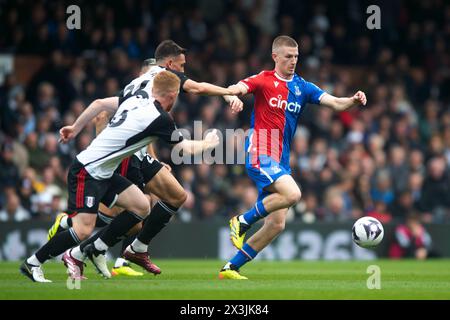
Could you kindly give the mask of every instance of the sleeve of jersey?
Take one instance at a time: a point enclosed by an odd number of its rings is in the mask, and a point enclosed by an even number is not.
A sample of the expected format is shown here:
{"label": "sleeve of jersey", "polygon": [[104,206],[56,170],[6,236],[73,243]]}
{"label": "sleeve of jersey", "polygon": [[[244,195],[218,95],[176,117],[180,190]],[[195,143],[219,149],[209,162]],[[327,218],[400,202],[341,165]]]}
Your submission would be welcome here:
{"label": "sleeve of jersey", "polygon": [[176,75],[177,75],[180,80],[180,88],[183,92],[184,91],[183,87],[185,82],[190,79],[184,74],[184,73],[173,70],[168,70],[170,71]]}
{"label": "sleeve of jersey", "polygon": [[307,85],[308,97],[308,102],[312,104],[320,104],[320,101],[324,94],[325,96],[326,92],[313,83],[309,82],[307,82],[306,87]]}
{"label": "sleeve of jersey", "polygon": [[261,74],[257,74],[259,75],[254,75],[240,81],[238,82],[243,85],[247,88],[248,91],[246,92],[251,93],[252,93],[256,91],[260,87],[261,79]]}
{"label": "sleeve of jersey", "polygon": [[163,113],[154,121],[154,125],[149,131],[149,135],[155,136],[169,144],[176,144],[180,142],[184,139],[180,132],[177,128],[175,123],[168,113]]}

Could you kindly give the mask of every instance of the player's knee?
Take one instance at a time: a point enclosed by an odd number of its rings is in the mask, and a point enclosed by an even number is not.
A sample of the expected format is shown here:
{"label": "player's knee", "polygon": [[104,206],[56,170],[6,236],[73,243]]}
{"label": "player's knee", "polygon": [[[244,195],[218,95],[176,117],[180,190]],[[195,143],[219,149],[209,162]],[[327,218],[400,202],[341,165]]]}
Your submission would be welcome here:
{"label": "player's knee", "polygon": [[138,200],[134,202],[132,208],[130,208],[132,212],[144,218],[149,214],[151,207],[150,209],[150,204],[148,200],[145,196],[141,196]]}
{"label": "player's knee", "polygon": [[301,192],[299,189],[291,191],[288,195],[285,196],[286,203],[288,204],[289,208],[290,207],[296,204],[300,201],[301,197]]}
{"label": "player's knee", "polygon": [[149,203],[143,203],[138,207],[137,207],[136,211],[134,211],[135,213],[144,218],[150,213],[151,208]]}
{"label": "player's knee", "polygon": [[93,214],[80,214],[73,218],[72,221],[72,227],[75,232],[80,240],[84,240],[88,238],[92,233],[95,227],[96,220],[97,216]]}
{"label": "player's knee", "polygon": [[87,224],[77,224],[79,225],[74,225],[74,229],[80,241],[81,240],[82,241],[90,237],[95,227],[95,225]]}

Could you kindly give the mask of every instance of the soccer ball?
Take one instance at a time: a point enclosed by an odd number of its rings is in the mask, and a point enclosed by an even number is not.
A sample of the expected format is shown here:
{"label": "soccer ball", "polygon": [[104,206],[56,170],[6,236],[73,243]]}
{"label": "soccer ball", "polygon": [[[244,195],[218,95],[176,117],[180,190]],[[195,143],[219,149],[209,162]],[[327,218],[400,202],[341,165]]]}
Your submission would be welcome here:
{"label": "soccer ball", "polygon": [[362,217],[355,222],[352,229],[352,237],[354,242],[361,247],[366,248],[371,248],[376,246],[382,241],[384,234],[384,230],[382,224],[376,219],[372,217]]}

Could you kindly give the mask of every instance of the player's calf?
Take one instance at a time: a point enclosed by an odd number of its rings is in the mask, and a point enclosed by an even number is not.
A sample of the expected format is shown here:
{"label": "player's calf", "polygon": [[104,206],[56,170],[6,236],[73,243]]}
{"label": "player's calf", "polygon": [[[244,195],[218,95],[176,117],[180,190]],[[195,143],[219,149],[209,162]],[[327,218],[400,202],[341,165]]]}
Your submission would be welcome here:
{"label": "player's calf", "polygon": [[164,201],[174,207],[179,208],[184,204],[187,199],[187,194],[184,190],[180,190],[180,191],[172,196],[166,201]]}
{"label": "player's calf", "polygon": [[264,226],[268,229],[267,232],[271,233],[273,236],[274,237],[283,232],[285,228],[286,222],[285,224],[285,220],[266,219],[264,222]]}

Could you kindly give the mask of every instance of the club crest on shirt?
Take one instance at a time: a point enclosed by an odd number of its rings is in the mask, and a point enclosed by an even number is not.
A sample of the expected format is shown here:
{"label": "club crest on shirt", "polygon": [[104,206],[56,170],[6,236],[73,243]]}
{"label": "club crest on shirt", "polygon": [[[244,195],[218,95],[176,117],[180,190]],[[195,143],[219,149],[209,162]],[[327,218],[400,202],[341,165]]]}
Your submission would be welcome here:
{"label": "club crest on shirt", "polygon": [[276,89],[277,88],[279,84],[279,82],[278,81],[274,81],[274,85]]}
{"label": "club crest on shirt", "polygon": [[300,96],[301,94],[301,92],[298,86],[295,86],[295,94],[296,96]]}
{"label": "club crest on shirt", "polygon": [[89,208],[93,207],[95,202],[95,197],[91,196],[86,196],[85,198],[86,206]]}
{"label": "club crest on shirt", "polygon": [[271,169],[273,173],[273,174],[277,174],[282,171],[281,170],[280,168],[276,166],[272,166]]}

